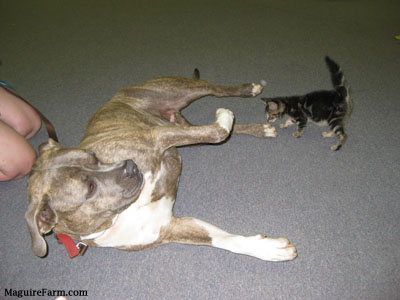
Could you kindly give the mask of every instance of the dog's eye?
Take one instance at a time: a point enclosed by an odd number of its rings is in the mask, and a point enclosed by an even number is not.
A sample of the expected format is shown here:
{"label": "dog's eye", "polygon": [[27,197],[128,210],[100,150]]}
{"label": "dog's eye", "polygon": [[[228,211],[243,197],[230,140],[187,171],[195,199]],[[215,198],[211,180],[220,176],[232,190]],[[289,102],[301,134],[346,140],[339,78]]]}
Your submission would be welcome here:
{"label": "dog's eye", "polygon": [[97,165],[99,161],[95,154],[96,153],[91,152],[90,155],[90,164]]}
{"label": "dog's eye", "polygon": [[93,182],[89,182],[88,189],[88,194],[87,192],[86,198],[88,198],[93,195],[96,189],[96,184]]}

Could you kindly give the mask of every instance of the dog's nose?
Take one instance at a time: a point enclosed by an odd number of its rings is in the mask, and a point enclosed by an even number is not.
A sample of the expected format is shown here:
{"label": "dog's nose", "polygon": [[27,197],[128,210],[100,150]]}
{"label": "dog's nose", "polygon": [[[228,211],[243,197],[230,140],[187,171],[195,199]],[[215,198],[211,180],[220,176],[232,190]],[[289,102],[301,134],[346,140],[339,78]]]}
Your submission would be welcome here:
{"label": "dog's nose", "polygon": [[138,167],[137,166],[133,161],[133,160],[130,159],[125,161],[125,165],[124,167],[123,174],[128,177],[133,177],[137,175],[139,171]]}

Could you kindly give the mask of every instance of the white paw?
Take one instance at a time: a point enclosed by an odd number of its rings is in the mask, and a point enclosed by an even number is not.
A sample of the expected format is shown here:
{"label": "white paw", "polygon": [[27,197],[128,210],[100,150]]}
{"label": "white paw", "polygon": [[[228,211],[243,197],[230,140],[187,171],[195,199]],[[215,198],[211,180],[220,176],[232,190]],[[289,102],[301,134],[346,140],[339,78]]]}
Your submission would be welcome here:
{"label": "white paw", "polygon": [[286,122],[282,124],[280,124],[280,128],[286,128],[294,124],[293,120],[289,119],[287,120],[286,121]]}
{"label": "white paw", "polygon": [[336,135],[332,132],[322,132],[322,136],[325,138],[328,138],[333,137]]}
{"label": "white paw", "polygon": [[252,83],[253,86],[251,94],[252,96],[256,96],[260,94],[262,92],[263,88],[264,87],[260,84],[258,84]]}
{"label": "white paw", "polygon": [[229,110],[224,108],[218,108],[216,112],[216,122],[219,126],[223,128],[228,132],[230,132],[232,129],[234,117],[233,113]]}
{"label": "white paw", "polygon": [[264,133],[265,137],[274,137],[278,136],[278,135],[277,131],[275,127],[269,124],[264,124]]}
{"label": "white paw", "polygon": [[297,138],[301,137],[301,133],[300,133],[296,131],[296,133],[295,131],[292,135]]}
{"label": "white paw", "polygon": [[333,151],[336,151],[340,149],[340,146],[338,145],[334,145],[329,148]]}
{"label": "white paw", "polygon": [[263,260],[270,261],[286,261],[295,259],[297,256],[297,251],[294,245],[291,244],[288,239],[284,238],[273,239],[262,235],[256,235],[258,236],[248,237],[250,245],[253,250],[249,254]]}

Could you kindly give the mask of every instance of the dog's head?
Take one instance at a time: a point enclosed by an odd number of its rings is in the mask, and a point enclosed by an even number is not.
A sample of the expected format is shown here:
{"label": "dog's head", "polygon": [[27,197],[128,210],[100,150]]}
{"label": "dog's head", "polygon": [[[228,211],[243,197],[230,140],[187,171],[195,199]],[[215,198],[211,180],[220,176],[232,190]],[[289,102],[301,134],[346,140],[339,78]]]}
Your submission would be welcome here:
{"label": "dog's head", "polygon": [[62,148],[54,141],[50,139],[47,143],[41,145],[39,149],[39,157],[34,165],[27,185],[29,205],[25,216],[32,240],[32,250],[37,256],[44,257],[47,252],[47,245],[42,235],[53,230],[58,233],[62,233],[77,237],[101,231],[109,227],[114,216],[126,208],[138,198],[143,184],[143,176],[135,163],[131,159],[111,164],[104,164],[97,159],[94,153],[83,149],[73,148]]}

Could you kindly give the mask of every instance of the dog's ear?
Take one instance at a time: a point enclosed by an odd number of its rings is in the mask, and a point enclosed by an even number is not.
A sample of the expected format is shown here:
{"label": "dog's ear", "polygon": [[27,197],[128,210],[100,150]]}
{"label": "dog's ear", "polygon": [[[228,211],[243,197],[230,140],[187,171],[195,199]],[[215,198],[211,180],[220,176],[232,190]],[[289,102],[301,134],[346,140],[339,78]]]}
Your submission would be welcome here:
{"label": "dog's ear", "polygon": [[50,138],[44,143],[39,146],[39,156],[34,166],[33,167],[33,171],[38,171],[55,168],[66,166],[72,167],[73,166],[79,166],[86,163],[93,155],[88,151],[82,149],[76,148],[64,148],[60,146],[57,142]]}
{"label": "dog's ear", "polygon": [[40,257],[44,257],[47,252],[47,245],[45,240],[42,235],[47,233],[51,231],[54,227],[56,223],[56,215],[54,211],[49,204],[49,197],[46,193],[42,199],[39,204],[30,202],[28,209],[25,215],[26,222],[31,236],[32,244],[32,250],[34,254]]}
{"label": "dog's ear", "polygon": [[39,154],[43,154],[42,153],[51,149],[59,149],[60,147],[60,146],[57,142],[50,138],[49,138],[47,142],[43,143],[40,145],[39,146]]}

